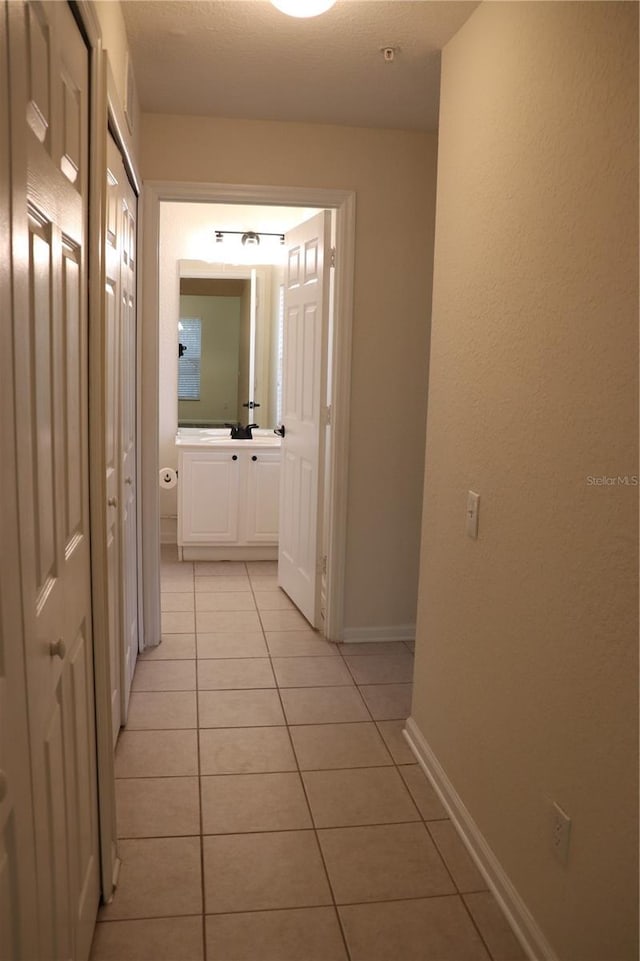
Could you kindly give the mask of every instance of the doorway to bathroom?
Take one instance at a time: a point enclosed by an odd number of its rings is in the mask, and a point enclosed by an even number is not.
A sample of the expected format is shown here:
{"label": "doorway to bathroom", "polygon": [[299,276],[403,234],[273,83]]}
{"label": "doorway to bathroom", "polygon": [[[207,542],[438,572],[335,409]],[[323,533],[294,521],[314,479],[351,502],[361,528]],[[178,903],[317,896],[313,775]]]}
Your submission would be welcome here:
{"label": "doorway to bathroom", "polygon": [[[159,416],[159,437],[162,478],[171,470],[179,470],[178,485],[160,492],[161,540],[176,544],[176,519],[178,555],[183,560],[277,560],[278,583],[313,628],[323,630],[326,607],[324,466],[331,439],[327,374],[331,359],[333,269],[331,263],[333,212],[320,209],[274,206],[168,203],[160,204],[159,362],[162,391]],[[244,442],[229,449],[230,432]]]}
{"label": "doorway to bathroom", "polygon": [[[200,261],[204,275],[242,274],[242,268],[261,272],[261,310],[271,316],[272,335],[268,349],[253,342],[250,361],[254,372],[262,370],[261,410],[247,409],[243,416],[273,429],[279,425],[278,397],[284,370],[276,367],[281,343],[287,245],[278,245],[277,239],[321,210],[329,211],[325,264],[332,277],[329,292],[331,322],[315,363],[319,367],[303,371],[306,380],[319,374],[322,353],[327,367],[321,415],[327,440],[317,467],[326,492],[309,523],[318,536],[314,561],[318,566],[322,616],[314,625],[333,641],[342,639],[346,515],[348,411],[353,272],[355,198],[351,192],[294,188],[255,188],[208,185],[145,184],[143,267],[144,289],[142,351],[146,366],[142,380],[143,423],[151,425],[151,414],[159,425],[154,445],[147,430],[142,462],[156,469],[142,470],[148,484],[143,496],[143,530],[161,533],[163,542],[175,542],[175,513],[163,492],[151,484],[159,465],[173,463],[178,422],[177,353],[181,262]],[[274,234],[276,255],[268,252],[269,242],[247,251],[238,244],[242,233]],[[157,575],[157,553],[152,541],[143,562],[144,576],[155,586]],[[221,255],[225,244],[215,240],[225,232],[231,236],[230,254]],[[247,401],[260,403],[255,390],[250,395],[247,384]],[[156,620],[159,638],[159,611],[144,611]],[[267,355],[276,362],[271,372]]]}

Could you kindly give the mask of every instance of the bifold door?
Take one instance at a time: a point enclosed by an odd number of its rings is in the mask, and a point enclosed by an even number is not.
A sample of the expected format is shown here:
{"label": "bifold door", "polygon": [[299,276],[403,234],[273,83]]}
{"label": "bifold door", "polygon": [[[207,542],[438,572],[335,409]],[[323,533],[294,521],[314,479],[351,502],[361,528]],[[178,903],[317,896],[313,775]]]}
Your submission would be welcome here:
{"label": "bifold door", "polygon": [[19,552],[26,662],[27,695],[37,877],[37,928],[40,957],[51,959],[87,958],[99,899],[99,876],[89,526],[87,275],[89,68],[88,50],[67,3],[13,2],[8,5],[11,83],[13,317]]}

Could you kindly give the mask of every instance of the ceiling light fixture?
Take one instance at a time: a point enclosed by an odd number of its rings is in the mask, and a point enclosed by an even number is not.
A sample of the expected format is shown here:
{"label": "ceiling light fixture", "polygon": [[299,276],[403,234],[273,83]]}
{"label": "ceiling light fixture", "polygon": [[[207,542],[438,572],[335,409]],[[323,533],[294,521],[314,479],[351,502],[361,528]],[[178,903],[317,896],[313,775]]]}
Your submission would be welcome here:
{"label": "ceiling light fixture", "polygon": [[262,231],[258,232],[254,231],[215,230],[215,237],[216,243],[222,243],[225,235],[236,235],[241,237],[241,242],[243,246],[252,245],[260,245],[260,237],[277,237],[282,246],[285,242],[285,235],[281,233],[273,233]]}
{"label": "ceiling light fixture", "polygon": [[317,16],[327,11],[335,4],[336,0],[271,0],[272,5],[285,14],[291,16],[299,18],[309,18]]}

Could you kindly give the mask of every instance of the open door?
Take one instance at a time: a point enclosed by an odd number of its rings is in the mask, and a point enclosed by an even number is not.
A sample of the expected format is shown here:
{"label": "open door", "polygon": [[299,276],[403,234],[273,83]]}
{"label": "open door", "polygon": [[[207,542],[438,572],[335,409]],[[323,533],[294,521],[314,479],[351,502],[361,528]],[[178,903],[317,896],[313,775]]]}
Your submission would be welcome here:
{"label": "open door", "polygon": [[321,565],[324,477],[325,411],[329,309],[329,272],[326,254],[330,249],[331,212],[323,211],[286,234],[287,262],[285,270],[284,327],[283,429],[278,576],[278,583],[314,628],[320,627]]}

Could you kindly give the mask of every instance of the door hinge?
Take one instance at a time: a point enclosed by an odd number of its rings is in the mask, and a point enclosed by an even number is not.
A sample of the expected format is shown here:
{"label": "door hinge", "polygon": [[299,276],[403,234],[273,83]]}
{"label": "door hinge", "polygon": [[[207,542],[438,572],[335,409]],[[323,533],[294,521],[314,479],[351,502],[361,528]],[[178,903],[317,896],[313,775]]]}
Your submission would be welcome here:
{"label": "door hinge", "polygon": [[329,251],[329,268],[336,268],[336,247],[331,247]]}
{"label": "door hinge", "polygon": [[322,422],[323,426],[327,426],[331,425],[332,419],[332,407],[333,406],[329,405],[322,408]]}

